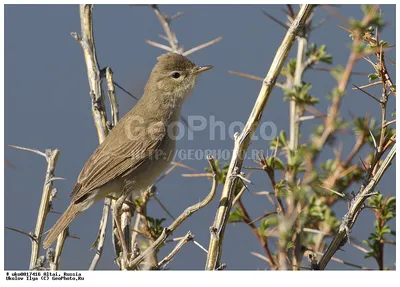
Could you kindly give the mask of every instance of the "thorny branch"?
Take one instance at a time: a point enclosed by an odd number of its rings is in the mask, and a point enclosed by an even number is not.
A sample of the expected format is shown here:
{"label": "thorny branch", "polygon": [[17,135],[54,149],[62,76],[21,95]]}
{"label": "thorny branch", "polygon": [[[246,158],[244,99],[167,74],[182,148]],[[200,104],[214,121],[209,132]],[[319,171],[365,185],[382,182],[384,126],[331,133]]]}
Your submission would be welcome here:
{"label": "thorny branch", "polygon": [[[164,30],[166,36],[162,35],[162,38],[166,39],[169,43],[170,47],[153,41],[147,40],[146,41],[148,44],[167,51],[181,54],[187,56],[202,49],[212,45],[222,40],[222,37],[219,37],[206,43],[197,46],[186,51],[184,51],[183,46],[180,45],[178,40],[175,34],[172,30],[170,26],[172,20],[176,19],[178,17],[169,17],[161,12],[158,5],[151,5],[151,6],[160,22]],[[177,15],[181,16],[185,13],[182,12]]]}
{"label": "thorny branch", "polygon": [[158,263],[156,268],[165,268],[165,267],[173,258],[180,250],[186,243],[193,240],[194,236],[189,230],[186,235],[179,240],[174,249],[165,257]]}
{"label": "thorny branch", "polygon": [[350,208],[343,218],[339,229],[337,233],[331,242],[318,264],[318,269],[323,270],[327,265],[329,261],[334,254],[346,241],[345,241],[348,237],[352,227],[356,220],[364,205],[365,200],[373,193],[376,185],[378,184],[384,173],[391,163],[396,153],[396,144],[394,143],[391,149],[384,160],[374,176],[368,178],[366,184],[362,185],[359,192],[355,198],[351,202]]}
{"label": "thorny branch", "polygon": [[[316,160],[322,148],[325,144],[329,137],[334,133],[336,129],[336,125],[335,123],[339,113],[340,104],[346,89],[348,83],[350,79],[351,73],[355,64],[361,56],[358,52],[357,48],[361,40],[361,36],[359,31],[355,31],[353,43],[353,48],[348,60],[346,67],[338,83],[337,89],[334,93],[331,105],[324,123],[325,127],[323,132],[320,137],[314,138],[312,143],[313,147],[316,151],[311,154],[311,158],[306,162],[310,163],[314,163]],[[362,22],[365,26],[369,24],[373,15],[376,12],[377,6],[373,6],[375,7],[371,10],[369,14],[365,16]]]}
{"label": "thorny branch", "polygon": [[[254,220],[251,220],[251,219],[249,215],[240,198],[239,199],[238,201],[237,201],[239,209],[243,212],[243,218],[244,222],[248,225],[259,241],[264,251],[268,257],[268,262],[271,266],[272,267],[276,267],[276,264],[277,265],[268,245],[268,242],[264,235],[259,233],[257,229],[254,224]],[[275,213],[277,212],[272,212],[267,214],[270,215]]]}
{"label": "thorny branch", "polygon": [[258,125],[262,115],[263,111],[273,87],[291,48],[299,31],[313,11],[314,5],[302,5],[302,6],[296,18],[293,22],[276,54],[267,76],[264,80],[258,97],[255,104],[252,112],[242,132],[236,137],[231,162],[228,171],[219,206],[213,226],[211,228],[211,235],[207,260],[206,265],[206,270],[216,270],[220,265],[220,260],[222,252],[222,246],[225,228],[227,223],[231,206],[234,188],[244,159],[244,154],[249,144],[251,137]]}
{"label": "thorny branch", "polygon": [[[89,84],[90,94],[92,101],[92,112],[95,125],[98,135],[100,145],[101,144],[109,132],[109,128],[107,124],[107,118],[104,100],[105,100],[102,85],[102,75],[98,63],[96,52],[93,30],[93,5],[89,4],[80,4],[81,35],[79,35],[75,32],[71,33],[73,37],[80,45],[83,51],[87,70]],[[104,204],[102,217],[100,222],[99,231],[95,241],[92,247],[96,245],[96,253],[89,270],[94,270],[101,256],[106,233],[108,214],[111,204],[111,200],[107,198]],[[118,106],[115,95],[115,90],[112,81],[112,72],[109,67],[106,71],[107,82],[109,89],[109,93],[112,115],[112,123],[115,124],[118,119]],[[113,246],[116,250],[117,243]]]}
{"label": "thorny branch", "polygon": [[176,220],[163,230],[162,234],[154,241],[152,245],[147,248],[146,250],[133,260],[134,261],[129,262],[129,269],[134,269],[144,260],[149,256],[158,251],[158,249],[174,231],[188,218],[193,214],[205,206],[210,203],[215,196],[217,188],[218,183],[217,174],[217,168],[215,164],[214,159],[210,156],[207,157],[212,173],[212,186],[210,191],[208,195],[200,202],[187,208]]}
{"label": "thorny branch", "polygon": [[39,253],[41,245],[41,240],[46,219],[48,214],[50,210],[50,203],[51,193],[53,189],[53,181],[57,179],[63,179],[54,177],[54,172],[57,160],[59,156],[60,151],[57,149],[53,150],[47,149],[44,153],[37,150],[30,149],[12,145],[10,145],[11,147],[36,153],[44,157],[48,164],[47,166],[45,180],[43,188],[41,201],[38,213],[35,230],[33,234],[30,233],[32,248],[30,263],[29,268],[30,270],[34,269],[37,265],[37,261],[39,257]]}
{"label": "thorny branch", "polygon": [[64,245],[66,239],[69,235],[69,229],[67,226],[66,230],[65,228],[58,237],[56,246],[54,258],[53,263],[50,264],[50,269],[53,270],[59,270],[60,260]]}

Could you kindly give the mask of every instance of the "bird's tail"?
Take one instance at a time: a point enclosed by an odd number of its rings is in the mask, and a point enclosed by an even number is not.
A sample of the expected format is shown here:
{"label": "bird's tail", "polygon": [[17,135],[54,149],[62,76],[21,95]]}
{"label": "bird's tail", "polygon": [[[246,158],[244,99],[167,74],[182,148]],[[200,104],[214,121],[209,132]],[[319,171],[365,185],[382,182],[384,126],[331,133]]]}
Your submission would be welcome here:
{"label": "bird's tail", "polygon": [[67,209],[61,216],[50,230],[43,242],[43,246],[45,249],[49,248],[51,244],[55,241],[60,233],[64,231],[74,218],[78,215],[79,215],[80,211],[79,205],[75,204],[76,203],[71,203]]}

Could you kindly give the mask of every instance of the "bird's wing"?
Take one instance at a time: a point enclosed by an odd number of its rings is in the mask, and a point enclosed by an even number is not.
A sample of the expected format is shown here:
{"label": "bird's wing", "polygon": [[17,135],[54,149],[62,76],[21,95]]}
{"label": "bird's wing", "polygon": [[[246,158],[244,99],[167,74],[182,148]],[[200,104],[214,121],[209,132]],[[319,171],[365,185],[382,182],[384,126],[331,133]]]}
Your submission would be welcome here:
{"label": "bird's wing", "polygon": [[[117,132],[119,137],[112,137],[112,139],[108,136],[87,161],[80,174],[73,190],[70,195],[75,202],[82,198],[91,191],[100,187],[118,177],[124,175],[140,166],[144,161],[154,155],[167,133],[166,126],[160,123],[155,130],[153,127],[150,135],[146,134],[142,137],[138,137],[129,139],[126,135],[121,135],[124,131],[121,129]],[[145,140],[142,138],[151,136],[152,140]],[[117,126],[113,128],[118,129]]]}

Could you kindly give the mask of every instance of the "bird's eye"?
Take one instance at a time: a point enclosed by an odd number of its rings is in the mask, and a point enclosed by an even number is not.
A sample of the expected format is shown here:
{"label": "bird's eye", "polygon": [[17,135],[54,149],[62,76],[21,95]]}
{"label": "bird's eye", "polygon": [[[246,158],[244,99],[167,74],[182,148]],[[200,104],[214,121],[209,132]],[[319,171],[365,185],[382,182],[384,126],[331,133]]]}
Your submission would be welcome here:
{"label": "bird's eye", "polygon": [[177,79],[182,75],[178,72],[174,72],[171,74],[172,78]]}

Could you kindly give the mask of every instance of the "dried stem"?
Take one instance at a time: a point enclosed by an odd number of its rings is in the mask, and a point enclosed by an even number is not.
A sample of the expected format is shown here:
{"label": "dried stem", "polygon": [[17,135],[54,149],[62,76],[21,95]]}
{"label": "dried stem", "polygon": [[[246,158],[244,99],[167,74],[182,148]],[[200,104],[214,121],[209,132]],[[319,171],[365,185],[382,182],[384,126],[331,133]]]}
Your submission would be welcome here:
{"label": "dried stem", "polygon": [[100,144],[104,140],[108,133],[106,112],[104,102],[104,96],[102,86],[102,79],[96,55],[95,43],[94,41],[92,15],[93,5],[87,4],[81,4],[80,9],[81,35],[79,37],[77,33],[70,33],[80,45],[83,51],[87,70],[91,101],[92,99],[92,112]]}
{"label": "dried stem", "polygon": [[214,223],[211,229],[211,236],[208,255],[206,265],[206,270],[216,270],[220,265],[220,260],[222,252],[222,246],[224,233],[229,215],[235,184],[243,162],[245,152],[249,144],[251,137],[258,125],[262,115],[265,106],[285,61],[299,31],[313,11],[314,5],[302,5],[301,9],[289,29],[278,50],[268,73],[264,80],[259,94],[253,109],[247,122],[242,132],[235,139],[235,143],[231,162],[228,171],[219,206],[216,215]]}
{"label": "dried stem", "polygon": [[325,269],[326,265],[327,265],[331,258],[340,247],[348,235],[358,216],[360,212],[363,207],[365,201],[374,191],[375,187],[379,182],[383,175],[386,170],[391,163],[396,153],[396,144],[394,143],[391,149],[375,174],[375,175],[369,178],[365,186],[363,185],[361,186],[360,191],[357,195],[352,201],[350,207],[348,211],[343,218],[341,225],[337,233],[334,237],[329,246],[322,257],[318,265],[319,270]]}
{"label": "dried stem", "polygon": [[89,268],[89,270],[95,270],[96,267],[101,257],[105,239],[106,237],[106,227],[108,219],[109,212],[112,200],[110,198],[106,198],[104,204],[103,209],[103,213],[100,221],[99,230],[96,239],[92,245],[92,248],[96,248],[96,253],[93,259]]}
{"label": "dried stem", "polygon": [[50,267],[51,270],[59,270],[60,259],[66,238],[69,236],[69,228],[67,227],[68,228],[64,229],[62,233],[58,236],[55,252],[54,260]]}
{"label": "dried stem", "polygon": [[222,37],[219,37],[206,43],[204,43],[200,45],[190,49],[182,53],[183,56],[187,56],[195,52],[212,45],[222,40]]}
{"label": "dried stem", "polygon": [[[47,216],[50,210],[50,204],[51,192],[53,188],[54,172],[56,164],[60,151],[57,149],[53,150],[47,149],[44,153],[37,150],[11,145],[10,146],[14,148],[32,152],[40,155],[44,157],[48,163],[46,171],[45,180],[43,188],[41,201],[39,209],[34,233],[29,236],[31,238],[32,248],[30,263],[30,270],[34,268],[37,264],[37,259],[39,258],[39,254],[41,243],[41,239],[43,232],[44,227]],[[18,230],[12,229],[16,231]]]}
{"label": "dried stem", "polygon": [[157,264],[157,268],[162,268],[166,266],[180,250],[186,243],[193,240],[194,236],[189,230],[186,235],[180,239],[180,240],[172,251]]}
{"label": "dried stem", "polygon": [[158,249],[166,240],[183,222],[193,214],[211,202],[214,197],[216,193],[218,183],[217,172],[217,168],[215,164],[214,159],[210,156],[207,157],[210,166],[212,170],[212,186],[210,191],[206,198],[200,202],[187,208],[173,223],[163,230],[162,234],[154,241],[152,245],[148,247],[145,251],[129,263],[129,269],[134,269],[144,260],[149,256],[156,252]]}
{"label": "dried stem", "polygon": [[[368,268],[367,268],[363,266],[346,261],[335,257],[332,257],[331,260],[341,264],[357,268],[357,269],[366,270],[373,270]],[[316,251],[314,253],[319,255],[323,255],[321,254],[323,253]]]}
{"label": "dried stem", "polygon": [[[311,27],[312,14],[307,20],[303,33],[299,34],[297,39],[298,45],[296,63],[296,67],[294,77],[293,86],[297,86],[300,87],[302,83],[303,74],[305,70],[304,58],[306,54],[308,39],[307,37],[309,28]],[[297,104],[296,99],[292,99],[290,102],[290,130],[289,149],[292,151],[296,151],[298,146],[301,121],[297,120],[304,114],[304,109]],[[296,180],[295,179],[295,174],[287,180],[292,181]],[[289,158],[289,159],[291,163],[291,158]]]}
{"label": "dried stem", "polygon": [[114,84],[113,76],[113,72],[111,68],[107,66],[106,71],[106,76],[108,91],[108,95],[111,108],[111,113],[112,123],[111,123],[113,127],[116,125],[119,119],[119,108],[116,95]]}
{"label": "dried stem", "polygon": [[159,11],[158,5],[151,5],[163,28],[167,36],[170,46],[174,52],[179,53],[183,52],[179,45],[179,43],[175,35],[172,31],[170,27],[168,18],[164,16],[160,10]]}
{"label": "dried stem", "polygon": [[33,240],[32,243],[32,251],[31,255],[30,268],[32,268],[36,265],[36,261],[39,255],[39,251],[41,243],[41,238],[43,231],[47,215],[50,209],[49,201],[51,192],[53,188],[53,183],[52,179],[54,176],[55,165],[59,155],[59,149],[53,150],[46,150],[46,160],[48,164],[46,172],[45,180],[43,188],[42,197],[37,218],[36,226],[34,235],[37,239],[37,241]]}
{"label": "dried stem", "polygon": [[[80,36],[76,33],[70,33],[80,45],[83,51],[87,70],[90,94],[92,102],[92,112],[96,129],[98,134],[99,142],[101,144],[107,135],[109,131],[107,124],[107,118],[104,100],[104,93],[102,87],[102,75],[97,60],[93,29],[93,5],[87,4],[81,4],[80,9],[81,35]],[[90,267],[91,270],[95,268],[102,252],[106,233],[108,214],[111,204],[110,199],[106,199],[104,204],[102,217],[100,223],[98,235],[95,241],[97,245],[96,250],[96,254]],[[109,68],[106,69],[106,75],[108,87],[108,93],[110,101],[112,118],[112,123],[115,124],[118,120],[118,106],[113,83],[112,70]],[[114,249],[116,249],[117,244],[114,244]]]}
{"label": "dried stem", "polygon": [[186,56],[207,47],[211,46],[220,41],[223,37],[219,37],[215,39],[192,48],[186,51],[180,45],[178,40],[175,34],[172,30],[170,26],[171,21],[181,17],[185,13],[179,13],[171,17],[169,17],[161,12],[157,4],[151,5],[151,6],[160,22],[165,32],[166,36],[160,34],[160,37],[168,41],[170,46],[168,46],[149,40],[144,40],[148,44],[166,51],[171,52],[178,53]]}
{"label": "dried stem", "polygon": [[[100,221],[99,230],[96,239],[92,245],[92,248],[96,248],[96,253],[88,270],[95,270],[96,267],[101,257],[104,245],[104,242],[106,237],[106,233],[108,218],[109,211],[113,202],[113,200],[107,197],[104,202],[103,211],[102,216]],[[114,84],[113,76],[113,72],[110,67],[106,67],[106,76],[108,91],[108,95],[110,103],[111,109],[111,116],[112,120],[111,127],[114,127],[117,123],[119,119],[119,111]]]}
{"label": "dried stem", "polygon": [[259,241],[264,251],[268,258],[268,261],[271,267],[276,267],[276,263],[274,258],[270,250],[267,239],[263,234],[260,234],[258,230],[254,224],[254,222],[250,217],[248,213],[241,200],[240,198],[237,202],[238,204],[239,209],[242,211],[243,215],[243,221],[247,224]]}
{"label": "dried stem", "polygon": [[139,229],[141,221],[141,219],[142,215],[138,212],[137,211],[135,219],[135,223],[134,223],[131,235],[131,247],[130,247],[132,252],[134,251],[136,242],[137,242],[137,237],[139,234]]}
{"label": "dried stem", "polygon": [[[362,55],[358,52],[357,48],[361,42],[361,38],[360,31],[354,31],[354,39],[351,53],[347,62],[346,67],[341,77],[337,87],[337,91],[332,100],[332,104],[329,109],[327,117],[324,123],[325,127],[323,132],[321,136],[313,140],[313,145],[316,152],[313,153],[310,162],[314,163],[319,154],[319,152],[325,144],[329,137],[335,132],[336,128],[336,120],[339,114],[339,110],[342,99],[346,88],[352,74],[352,71],[356,62]],[[377,8],[375,5],[368,15],[366,15],[362,21],[363,24],[367,25],[370,23],[371,19]]]}

